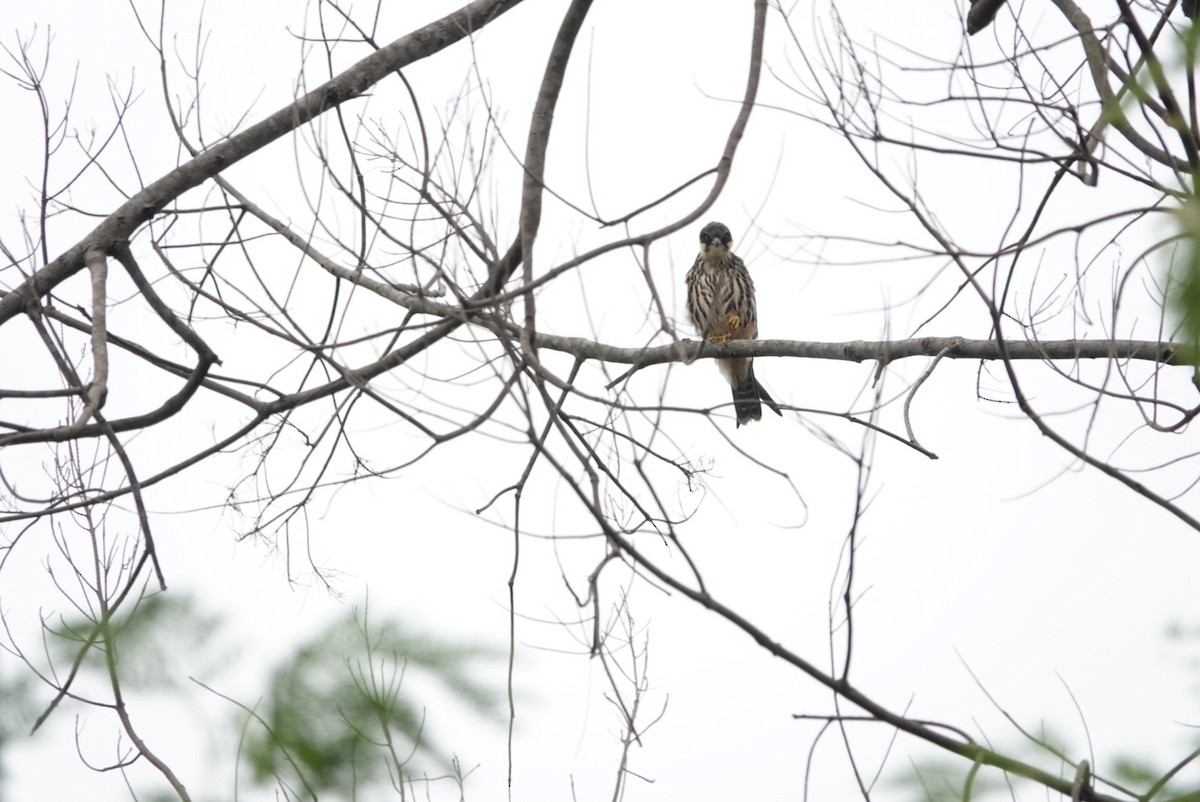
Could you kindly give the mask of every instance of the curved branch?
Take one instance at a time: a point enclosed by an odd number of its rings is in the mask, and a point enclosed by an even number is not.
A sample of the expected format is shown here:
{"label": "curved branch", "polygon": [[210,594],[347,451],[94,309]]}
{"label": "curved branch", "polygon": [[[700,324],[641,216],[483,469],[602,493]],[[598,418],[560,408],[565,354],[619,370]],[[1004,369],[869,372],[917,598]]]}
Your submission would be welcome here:
{"label": "curved branch", "polygon": [[19,314],[25,307],[83,268],[85,252],[94,248],[108,252],[117,243],[129,240],[134,232],[176,198],[327,111],[362,94],[395,71],[434,54],[482,28],[523,0],[476,0],[457,11],[419,29],[374,52],[350,68],[245,131],[209,149],[155,181],[124,203],[74,246],[28,278],[0,300],[0,325]]}
{"label": "curved branch", "polygon": [[[970,740],[960,740],[944,733],[922,721],[910,718],[885,707],[844,679],[834,677],[772,638],[768,633],[705,591],[688,586],[657,565],[612,527],[610,523],[590,502],[584,489],[570,480],[568,485],[590,511],[611,544],[659,581],[681,595],[718,615],[748,635],[767,652],[798,669],[845,700],[857,706],[875,718],[919,739],[970,760],[1026,778],[1065,795],[1072,793],[1073,782],[1024,762],[1009,758]],[[1118,802],[1117,798],[1102,794],[1090,786],[1082,789],[1080,799],[1090,802]]]}
{"label": "curved branch", "polygon": [[[1110,124],[1131,144],[1146,156],[1175,170],[1185,171],[1188,165],[1146,139],[1133,128],[1120,108],[1120,98],[1109,83],[1109,66],[1104,49],[1095,35],[1095,27],[1091,20],[1073,0],[1052,0],[1066,19],[1075,29],[1079,36],[1093,81],[1102,102],[1102,111],[1096,124],[1088,135],[1089,142],[1085,143],[1089,151],[1099,139],[1100,132],[1104,124]],[[1130,76],[1128,85],[1133,86],[1137,80],[1136,76]],[[1075,154],[1081,158],[1084,154]]]}

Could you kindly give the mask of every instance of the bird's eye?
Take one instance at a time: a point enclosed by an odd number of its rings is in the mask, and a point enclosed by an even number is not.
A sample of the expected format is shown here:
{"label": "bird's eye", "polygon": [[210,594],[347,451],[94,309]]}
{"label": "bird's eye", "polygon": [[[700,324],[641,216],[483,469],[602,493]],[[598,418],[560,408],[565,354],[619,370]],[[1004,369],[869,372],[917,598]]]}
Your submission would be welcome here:
{"label": "bird's eye", "polygon": [[701,233],[700,238],[701,242],[705,245],[711,244],[712,238],[709,234],[705,233]]}

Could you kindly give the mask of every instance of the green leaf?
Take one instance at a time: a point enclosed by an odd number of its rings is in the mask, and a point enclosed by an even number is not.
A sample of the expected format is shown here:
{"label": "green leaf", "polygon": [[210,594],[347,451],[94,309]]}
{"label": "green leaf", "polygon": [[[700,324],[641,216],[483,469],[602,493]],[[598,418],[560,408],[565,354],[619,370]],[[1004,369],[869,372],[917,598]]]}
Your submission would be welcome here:
{"label": "green leaf", "polygon": [[1186,341],[1194,348],[1200,344],[1200,199],[1193,193],[1176,212],[1181,238],[1180,246],[1176,251],[1172,261],[1171,298],[1172,304],[1179,318]]}
{"label": "green leaf", "polygon": [[145,688],[175,687],[194,667],[193,658],[205,652],[219,621],[215,616],[201,615],[191,597],[177,594],[157,593],[142,598],[117,612],[110,623],[111,644],[97,633],[97,622],[93,619],[81,617],[64,619],[59,627],[50,627],[56,660],[60,664],[72,662],[79,650],[90,642],[82,667],[95,672],[107,673],[104,649],[111,646],[116,656],[118,674],[123,684]]}
{"label": "green leaf", "polygon": [[481,714],[495,714],[497,695],[470,678],[469,667],[494,652],[474,647],[446,643],[406,631],[393,621],[371,629],[353,613],[315,636],[274,672],[267,697],[254,714],[259,725],[249,728],[244,753],[259,784],[277,781],[315,793],[330,789],[348,790],[384,777],[409,775],[408,759],[416,753],[446,769],[453,760],[433,742],[421,704],[401,691],[406,672],[415,668],[437,679],[460,700]]}

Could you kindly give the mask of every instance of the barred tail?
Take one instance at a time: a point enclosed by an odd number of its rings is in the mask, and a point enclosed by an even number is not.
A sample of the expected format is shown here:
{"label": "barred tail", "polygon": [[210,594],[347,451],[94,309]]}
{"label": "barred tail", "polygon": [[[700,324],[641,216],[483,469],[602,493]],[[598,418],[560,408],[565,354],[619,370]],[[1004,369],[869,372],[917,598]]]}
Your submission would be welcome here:
{"label": "barred tail", "polygon": [[776,403],[765,389],[754,377],[753,369],[750,365],[745,379],[733,387],[733,397],[738,426],[761,419],[762,411],[760,400],[766,402],[772,411],[781,417],[782,413]]}
{"label": "barred tail", "polygon": [[762,410],[755,382],[751,379],[733,388],[733,397],[736,417],[738,426],[761,419]]}

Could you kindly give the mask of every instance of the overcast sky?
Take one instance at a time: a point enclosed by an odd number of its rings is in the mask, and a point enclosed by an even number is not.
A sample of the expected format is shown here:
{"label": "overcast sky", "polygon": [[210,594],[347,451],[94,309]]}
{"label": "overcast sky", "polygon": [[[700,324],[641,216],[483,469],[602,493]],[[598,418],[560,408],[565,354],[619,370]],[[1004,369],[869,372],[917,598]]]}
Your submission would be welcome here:
{"label": "overcast sky", "polygon": [[[1187,753],[1197,718],[1195,645],[1167,638],[1170,625],[1194,625],[1197,534],[1096,471],[1079,468],[1008,404],[977,401],[978,363],[946,360],[912,402],[913,429],[936,462],[887,438],[876,442],[858,558],[854,683],[891,709],[957,726],[1001,746],[1021,740],[995,704],[1034,733],[1045,728],[1099,766],[1121,754],[1167,766]],[[309,505],[310,536],[276,549],[238,535],[246,520],[219,506],[247,459],[216,459],[150,495],[167,583],[225,620],[214,654],[182,654],[178,671],[252,706],[274,662],[321,626],[369,598],[372,617],[394,616],[416,631],[493,647],[502,655],[476,672],[484,683],[503,689],[512,562],[511,503],[473,514],[519,474],[529,449],[461,439],[389,479],[355,484]],[[708,218],[726,222],[758,285],[761,337],[834,341],[909,336],[960,281],[931,263],[845,264],[865,251],[820,245],[817,236],[914,236],[840,138],[803,117],[816,111],[765,74],[762,101],[787,110],[758,109],[735,162],[733,179]],[[744,87],[752,14],[751,4],[613,0],[592,9],[572,64],[547,167],[553,188],[616,216],[714,164]],[[831,599],[839,584],[856,483],[853,463],[812,433],[814,423],[857,449],[863,429],[819,414],[790,412],[735,431],[729,417],[718,420],[736,450],[701,416],[674,429],[675,446],[709,468],[701,490],[667,486],[681,508],[699,510],[680,530],[713,595],[816,664],[829,666]],[[817,725],[792,716],[832,711],[829,694],[719,619],[681,599],[614,571],[609,591],[627,586],[639,640],[649,642],[647,709],[665,712],[632,752],[627,800],[800,799]],[[603,550],[599,540],[523,538],[518,595],[513,799],[609,799],[619,755],[620,727],[599,662],[586,656],[588,630],[562,579],[581,584]],[[144,184],[175,166],[179,157],[165,120],[156,59],[128,6],[67,1],[6,7],[2,43],[52,30],[48,92],[59,110],[77,69],[72,125],[104,129],[114,117],[107,86],[135,89],[130,142]],[[530,0],[481,33],[473,51],[461,44],[407,71],[427,111],[445,110],[466,82],[484,81],[505,133],[490,186],[504,243],[513,235],[519,169],[506,147],[522,153],[527,119],[564,4]],[[214,139],[291,103],[303,54],[306,3],[212,1],[205,5],[204,116]],[[103,711],[65,704],[35,737],[6,750],[6,799],[128,799],[117,777],[88,770],[74,753],[73,732],[91,761],[111,760],[118,744],[115,722]],[[181,692],[143,697],[133,714],[197,799],[231,798],[238,710],[184,679]],[[627,346],[647,344],[656,334],[638,265],[624,253],[590,267],[544,303],[546,330]],[[505,725],[481,719],[418,676],[431,731],[474,770],[466,785],[467,800],[505,799]],[[936,162],[921,171],[922,194],[947,227],[981,248],[998,241],[995,208],[1012,204],[1015,181]],[[862,42],[879,37],[921,54],[952,59],[964,35],[953,1],[846,3],[846,22]],[[757,374],[778,401],[807,410],[865,410],[875,365],[760,358]],[[0,238],[19,243],[19,209],[30,215],[40,133],[34,97],[5,79],[0,96],[8,121],[0,130]],[[16,554],[0,580],[0,603],[17,638],[36,652],[39,614],[68,611],[44,572],[48,542]],[[289,137],[230,171],[239,186],[279,212],[296,200],[294,165],[308,145]],[[708,408],[727,401],[727,388],[711,364],[644,371],[639,388],[668,387],[665,403]],[[651,271],[684,337],[683,277],[695,253],[698,224],[651,249]],[[538,473],[525,519],[532,532],[563,535],[591,530],[557,479]],[[544,267],[613,237],[550,203],[536,254]],[[841,739],[828,733],[816,747],[807,781],[811,799],[846,799],[856,792]],[[457,6],[421,0],[385,10],[378,36],[387,42]],[[876,800],[907,798],[896,782],[932,750],[901,738],[891,750]],[[987,337],[987,317],[967,298],[920,333]],[[891,736],[877,724],[848,728],[861,771],[876,773]],[[11,374],[42,370],[9,326],[0,332],[0,387]],[[1046,250],[1044,271],[1019,289],[1033,305],[1070,266],[1070,245]],[[1131,461],[1155,448],[1139,440],[1120,446],[1133,418],[1106,418],[1095,439]],[[773,11],[766,60],[783,76],[796,53]],[[402,425],[367,418],[378,454],[410,447]],[[181,53],[194,47],[196,8],[166,4]],[[53,222],[53,258],[97,220],[71,214]],[[1049,408],[1068,408],[1076,400],[1052,381],[1029,379]],[[792,14],[804,35],[831,28],[827,8]],[[352,107],[399,126],[387,92]],[[115,205],[113,189],[72,197],[81,209],[102,214]],[[225,423],[215,403],[187,423],[196,439]],[[896,365],[884,395],[896,395],[929,364]],[[1,461],[37,473],[51,452],[27,450]],[[304,548],[334,577],[336,596],[309,575]],[[648,231],[700,196],[699,191],[635,228]],[[234,361],[253,359],[231,335],[217,350]],[[681,558],[660,542],[644,547],[673,570]],[[1066,337],[1077,316],[1047,322],[1046,333]],[[147,458],[172,444],[146,436],[137,446]],[[157,777],[137,766],[133,787],[149,790]],[[240,799],[269,799],[242,780]],[[889,408],[887,424],[902,429],[898,403]],[[366,53],[346,45],[341,68]],[[999,372],[984,372],[984,387],[1001,387]],[[21,667],[0,654],[5,678]],[[158,8],[137,6],[155,26]],[[119,180],[136,186],[128,164]],[[598,371],[589,391],[604,393]]]}

